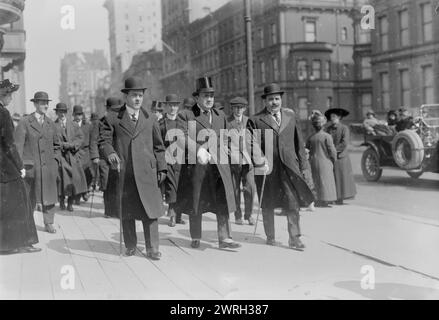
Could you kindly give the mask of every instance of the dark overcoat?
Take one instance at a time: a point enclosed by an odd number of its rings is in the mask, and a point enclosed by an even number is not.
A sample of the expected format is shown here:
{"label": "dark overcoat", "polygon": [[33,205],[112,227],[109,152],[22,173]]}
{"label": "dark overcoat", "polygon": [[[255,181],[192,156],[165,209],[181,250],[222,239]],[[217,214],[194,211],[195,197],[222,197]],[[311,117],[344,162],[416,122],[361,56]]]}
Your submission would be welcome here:
{"label": "dark overcoat", "polygon": [[[66,130],[63,129],[61,122],[57,119],[55,122],[57,133],[61,146],[61,154],[60,159],[61,167],[59,171],[60,173],[60,182],[58,191],[60,196],[71,196],[84,193],[88,191],[86,179],[79,152],[83,141],[84,136],[78,124],[70,120],[66,120]],[[70,150],[65,146],[68,144],[73,144],[74,150]]]}
{"label": "dark overcoat", "polygon": [[337,153],[331,135],[321,130],[309,136],[306,147],[310,150],[309,155],[309,160],[311,168],[312,176],[317,196],[317,200],[322,201],[333,201],[337,200],[334,172],[334,165],[333,165],[337,158]]}
{"label": "dark overcoat", "polygon": [[[227,148],[227,140],[223,140],[225,143],[225,147],[220,147],[220,141],[221,129],[228,129],[227,118],[223,111],[213,108],[212,111],[212,124],[209,123],[208,116],[203,113],[198,105],[194,105],[191,109],[182,110],[178,115],[177,126],[184,134],[186,144],[185,147],[187,157],[185,166],[183,164],[178,190],[177,201],[178,209],[182,212],[188,214],[201,214],[209,212],[222,214],[225,212],[230,213],[236,210],[230,166],[227,160],[223,163],[218,160],[223,159],[228,159]],[[205,139],[198,140],[201,131],[206,129],[211,129],[213,134],[217,137],[217,160],[205,165],[199,163],[197,159],[195,163],[189,163],[192,157],[196,160],[196,155],[199,149],[204,143]],[[195,146],[194,150],[189,149],[189,141],[193,142]]]}
{"label": "dark overcoat", "polygon": [[57,180],[58,172],[58,165],[57,160],[60,156],[60,142],[54,122],[46,116],[43,126],[38,123],[34,113],[22,119],[17,126],[15,130],[15,142],[19,154],[25,165],[33,167],[32,171],[33,179],[35,193],[34,195],[36,202],[46,206],[53,205],[58,202]]}
{"label": "dark overcoat", "polygon": [[356,187],[353,174],[351,162],[348,151],[349,137],[349,128],[345,125],[340,123],[336,125],[331,123],[326,130],[332,137],[337,153],[337,159],[334,164],[334,171],[336,186],[338,200],[350,199],[355,197],[356,193]]}
{"label": "dark overcoat", "polygon": [[165,148],[162,140],[158,123],[156,118],[143,109],[140,110],[138,120],[136,124],[131,120],[125,105],[117,112],[110,112],[104,118],[100,129],[99,148],[107,161],[110,154],[116,153],[121,161],[119,181],[119,190],[122,190],[121,204],[123,219],[143,219],[147,218],[154,219],[161,217],[165,211],[162,200],[161,192],[157,178],[158,172],[167,172],[167,167],[165,157]]}
{"label": "dark overcoat", "polygon": [[[300,206],[308,206],[315,200],[313,194],[305,180],[303,173],[308,164],[304,147],[305,145],[300,133],[295,113],[291,110],[286,108],[281,108],[281,127],[278,126],[266,108],[249,119],[247,128],[258,143],[251,145],[252,157],[256,166],[260,166],[262,162],[258,158],[258,152],[254,149],[259,146],[262,152],[269,161],[269,165],[271,172],[267,175],[262,204],[262,208],[283,208],[287,210],[298,210]],[[263,177],[260,173],[255,176],[259,197],[261,196]],[[272,158],[269,153],[272,145]],[[272,137],[267,136],[269,133]]]}
{"label": "dark overcoat", "polygon": [[83,140],[78,153],[84,170],[91,168],[91,160],[90,149],[93,130],[93,126],[89,123],[85,123],[85,121],[84,120],[80,128],[83,134]]}

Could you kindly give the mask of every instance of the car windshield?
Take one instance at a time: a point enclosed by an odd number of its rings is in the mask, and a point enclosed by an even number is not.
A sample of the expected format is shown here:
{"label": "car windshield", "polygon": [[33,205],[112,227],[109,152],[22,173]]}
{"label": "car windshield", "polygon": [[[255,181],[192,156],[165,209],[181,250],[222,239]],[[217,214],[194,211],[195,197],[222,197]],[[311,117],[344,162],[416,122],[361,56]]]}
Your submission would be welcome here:
{"label": "car windshield", "polygon": [[434,127],[439,128],[439,104],[437,105],[424,105],[420,108],[419,112],[419,116],[422,117],[423,121],[430,127]]}

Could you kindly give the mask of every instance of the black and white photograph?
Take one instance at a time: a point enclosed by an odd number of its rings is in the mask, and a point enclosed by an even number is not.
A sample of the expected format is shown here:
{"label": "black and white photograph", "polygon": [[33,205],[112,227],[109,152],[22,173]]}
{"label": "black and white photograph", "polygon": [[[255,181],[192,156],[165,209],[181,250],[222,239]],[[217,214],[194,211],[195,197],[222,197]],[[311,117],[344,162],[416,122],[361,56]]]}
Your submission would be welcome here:
{"label": "black and white photograph", "polygon": [[[439,300],[439,0],[0,0],[0,300],[130,300],[153,301],[147,306],[175,319],[252,316],[272,319],[276,308],[269,303],[310,300]],[[154,305],[154,301],[167,301],[167,305]]]}

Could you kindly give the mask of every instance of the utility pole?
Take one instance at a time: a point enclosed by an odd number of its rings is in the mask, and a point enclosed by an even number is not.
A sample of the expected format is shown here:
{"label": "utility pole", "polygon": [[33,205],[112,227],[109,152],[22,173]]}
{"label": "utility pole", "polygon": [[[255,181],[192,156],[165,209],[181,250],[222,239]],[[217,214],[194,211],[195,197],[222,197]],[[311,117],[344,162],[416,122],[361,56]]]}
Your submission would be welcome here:
{"label": "utility pole", "polygon": [[251,0],[243,0],[244,2],[245,14],[244,19],[245,23],[246,41],[246,50],[247,72],[247,82],[249,109],[249,115],[254,115],[255,113],[254,85],[253,66],[252,36],[252,32],[251,5]]}

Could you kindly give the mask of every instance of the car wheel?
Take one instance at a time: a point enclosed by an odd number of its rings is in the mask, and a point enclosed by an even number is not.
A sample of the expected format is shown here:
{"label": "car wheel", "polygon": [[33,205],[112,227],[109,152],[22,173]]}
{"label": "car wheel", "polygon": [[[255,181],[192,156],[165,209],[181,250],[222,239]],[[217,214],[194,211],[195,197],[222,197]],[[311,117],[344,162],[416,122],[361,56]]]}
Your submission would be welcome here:
{"label": "car wheel", "polygon": [[382,174],[382,170],[380,167],[379,155],[378,154],[373,148],[367,148],[369,149],[365,150],[362,156],[361,164],[363,175],[367,181],[375,182],[379,180]]}
{"label": "car wheel", "polygon": [[392,142],[392,151],[394,160],[397,165],[402,169],[407,171],[417,169],[421,167],[424,158],[424,154],[423,143],[419,135],[415,132],[411,130],[404,130],[396,135]]}
{"label": "car wheel", "polygon": [[416,179],[417,179],[422,176],[423,172],[422,170],[418,171],[407,171],[407,173],[411,178]]}

